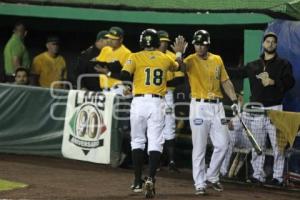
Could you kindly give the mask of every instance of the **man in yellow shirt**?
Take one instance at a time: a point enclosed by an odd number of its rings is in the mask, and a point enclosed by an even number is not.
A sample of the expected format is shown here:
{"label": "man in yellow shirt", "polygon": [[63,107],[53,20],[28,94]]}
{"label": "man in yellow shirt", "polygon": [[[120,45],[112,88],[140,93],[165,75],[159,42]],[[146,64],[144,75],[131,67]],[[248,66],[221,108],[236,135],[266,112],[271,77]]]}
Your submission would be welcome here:
{"label": "man in yellow shirt", "polygon": [[[102,73],[99,78],[100,78],[100,87],[105,90],[121,95],[123,95],[124,86],[121,85],[120,77],[120,73],[122,68],[131,52],[123,43],[124,37],[124,30],[119,27],[111,27],[108,34],[104,35],[110,40],[108,42],[109,46],[103,48],[96,60],[103,64],[96,69],[100,73]],[[107,63],[104,66],[103,63]]]}
{"label": "man in yellow shirt", "polygon": [[[210,36],[208,32],[204,30],[199,30],[194,33],[194,35],[192,43],[195,49],[195,53],[190,55],[184,59],[184,63],[181,68],[183,72],[186,72],[190,83],[191,91],[190,115],[189,117],[192,133],[193,153],[192,151],[193,171],[193,176],[195,184],[196,195],[202,195],[206,194],[206,186],[207,184],[217,191],[222,191],[223,187],[219,181],[219,175],[220,167],[228,147],[229,139],[224,109],[221,100],[223,96],[221,92],[221,85],[225,92],[234,103],[232,107],[235,111],[237,108],[237,98],[232,84],[227,74],[222,60],[220,56],[207,52],[210,44]],[[205,166],[205,156],[208,134],[210,136],[214,149],[209,167],[206,173]]]}
{"label": "man in yellow shirt", "polygon": [[[164,108],[165,104],[163,98],[167,90],[166,81],[167,83],[166,75],[169,70],[173,71],[178,69],[178,63],[157,49],[160,43],[157,32],[153,29],[145,29],[140,36],[140,44],[142,51],[130,55],[121,72],[121,79],[127,81],[131,80],[131,76],[133,76],[133,100],[131,104],[130,116],[131,128],[131,141],[132,157],[134,168],[135,179],[132,188],[133,192],[142,192],[143,188],[142,171],[144,160],[144,151],[147,141],[148,147],[147,151],[149,155],[149,173],[145,183],[145,194],[146,198],[153,198],[155,194],[155,177],[157,168],[159,165],[161,153],[163,149],[164,139],[162,132],[164,125]],[[182,49],[176,42],[175,46]]]}
{"label": "man in yellow shirt", "polygon": [[66,79],[67,72],[66,69],[66,63],[64,58],[60,55],[59,54],[59,46],[60,42],[58,37],[54,36],[50,36],[47,40],[46,45],[47,51],[40,54],[33,59],[32,68],[32,73],[38,76],[38,82],[41,87],[51,88],[49,87],[58,88],[63,88],[63,84],[56,81],[62,81]]}

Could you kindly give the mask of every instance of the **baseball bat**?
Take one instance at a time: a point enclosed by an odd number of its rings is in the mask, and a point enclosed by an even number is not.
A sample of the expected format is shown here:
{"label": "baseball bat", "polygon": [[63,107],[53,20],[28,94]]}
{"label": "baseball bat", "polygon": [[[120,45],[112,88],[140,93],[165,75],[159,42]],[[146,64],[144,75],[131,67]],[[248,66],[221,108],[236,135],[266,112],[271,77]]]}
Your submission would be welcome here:
{"label": "baseball bat", "polygon": [[248,138],[255,150],[258,155],[261,155],[262,154],[262,150],[260,146],[257,142],[252,133],[248,128],[242,119],[239,112],[238,114],[237,112],[237,116],[238,116],[241,123],[245,131]]}
{"label": "baseball bat", "polygon": [[231,178],[233,177],[234,173],[239,161],[240,154],[238,151],[233,161],[228,174],[228,177]]}
{"label": "baseball bat", "polygon": [[244,153],[240,156],[239,161],[236,168],[235,169],[234,174],[232,174],[236,177],[241,168],[246,161],[247,163],[246,159],[247,161],[247,154],[244,154]]}

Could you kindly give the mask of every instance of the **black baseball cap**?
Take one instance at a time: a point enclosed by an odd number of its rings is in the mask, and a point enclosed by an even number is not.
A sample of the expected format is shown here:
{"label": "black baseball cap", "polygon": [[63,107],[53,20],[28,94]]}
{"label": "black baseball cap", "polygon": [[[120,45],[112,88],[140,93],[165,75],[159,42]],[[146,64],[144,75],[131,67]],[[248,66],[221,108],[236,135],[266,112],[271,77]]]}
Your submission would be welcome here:
{"label": "black baseball cap", "polygon": [[49,43],[50,42],[54,43],[58,43],[59,45],[60,41],[59,37],[55,36],[50,36],[48,37],[46,42]]}
{"label": "black baseball cap", "polygon": [[263,40],[263,41],[267,40],[265,39],[269,37],[274,37],[277,43],[278,38],[276,34],[277,33],[272,32],[268,32],[264,35]]}

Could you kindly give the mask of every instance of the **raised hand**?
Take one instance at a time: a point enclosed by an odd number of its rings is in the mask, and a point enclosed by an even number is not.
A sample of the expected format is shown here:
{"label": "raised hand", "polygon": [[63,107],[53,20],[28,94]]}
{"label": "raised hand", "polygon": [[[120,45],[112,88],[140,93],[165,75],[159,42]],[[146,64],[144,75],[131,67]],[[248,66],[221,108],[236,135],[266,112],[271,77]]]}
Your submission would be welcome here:
{"label": "raised hand", "polygon": [[175,41],[171,47],[173,50],[173,51],[177,53],[178,52],[180,52],[182,54],[185,52],[188,45],[188,43],[186,42],[184,37],[180,35],[179,36],[175,38]]}

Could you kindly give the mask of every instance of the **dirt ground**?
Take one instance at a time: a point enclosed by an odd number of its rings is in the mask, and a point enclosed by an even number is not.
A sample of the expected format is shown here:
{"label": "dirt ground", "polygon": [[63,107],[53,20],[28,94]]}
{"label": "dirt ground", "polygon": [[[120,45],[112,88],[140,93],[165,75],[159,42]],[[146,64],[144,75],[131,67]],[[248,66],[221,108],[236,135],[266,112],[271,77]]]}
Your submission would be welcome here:
{"label": "dirt ground", "polygon": [[[108,166],[66,159],[32,156],[27,156],[0,154],[0,178],[13,181],[17,181],[29,184],[27,188],[10,191],[0,192],[0,199],[37,199],[82,200],[119,199],[144,199],[143,194],[133,194],[129,188],[130,187],[133,175],[132,170],[128,169],[112,168]],[[171,173],[166,169],[162,169],[158,174],[156,187],[157,193],[154,199],[176,199],[180,200],[185,199],[196,199],[243,200],[251,200],[255,199],[268,200],[274,199],[279,200],[300,200],[300,192],[266,188],[243,184],[224,183],[225,190],[221,193],[208,189],[208,196],[195,196],[194,191],[191,170],[187,169],[178,174]]]}

